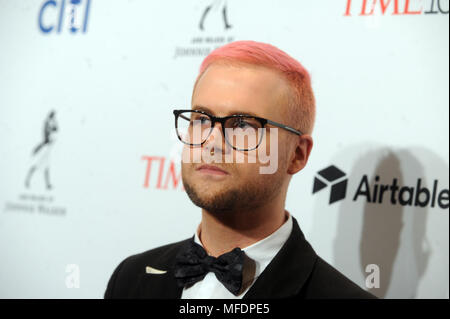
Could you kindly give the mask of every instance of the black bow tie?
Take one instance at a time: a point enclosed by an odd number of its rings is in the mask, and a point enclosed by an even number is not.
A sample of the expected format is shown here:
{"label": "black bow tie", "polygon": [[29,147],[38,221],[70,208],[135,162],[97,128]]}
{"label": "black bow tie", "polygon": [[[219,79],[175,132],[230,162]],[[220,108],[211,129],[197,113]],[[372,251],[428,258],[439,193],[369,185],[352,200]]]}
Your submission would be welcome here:
{"label": "black bow tie", "polygon": [[179,287],[189,286],[203,279],[209,271],[213,272],[219,281],[233,294],[236,295],[241,291],[243,275],[242,276],[245,254],[240,248],[236,248],[229,252],[217,257],[209,256],[201,245],[194,242],[194,240],[190,240],[186,246],[180,251],[176,257],[175,272],[175,277]]}

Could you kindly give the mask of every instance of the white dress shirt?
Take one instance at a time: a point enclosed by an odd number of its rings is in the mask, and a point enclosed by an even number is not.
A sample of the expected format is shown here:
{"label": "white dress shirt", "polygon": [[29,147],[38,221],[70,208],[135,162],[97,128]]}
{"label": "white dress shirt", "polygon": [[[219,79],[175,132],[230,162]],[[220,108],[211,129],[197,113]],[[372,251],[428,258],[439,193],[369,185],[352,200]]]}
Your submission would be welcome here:
{"label": "white dress shirt", "polygon": [[[244,291],[240,295],[236,296],[226,289],[220,281],[218,281],[214,273],[212,272],[207,273],[204,279],[187,288],[183,288],[181,299],[240,299],[244,296],[267,266],[279,251],[290,235],[293,227],[292,218],[288,212],[288,220],[279,228],[274,232],[265,238],[249,246],[242,249],[248,257],[254,260],[256,264],[255,274],[255,278],[250,286]],[[195,232],[195,242],[203,246],[200,240],[197,232]]]}

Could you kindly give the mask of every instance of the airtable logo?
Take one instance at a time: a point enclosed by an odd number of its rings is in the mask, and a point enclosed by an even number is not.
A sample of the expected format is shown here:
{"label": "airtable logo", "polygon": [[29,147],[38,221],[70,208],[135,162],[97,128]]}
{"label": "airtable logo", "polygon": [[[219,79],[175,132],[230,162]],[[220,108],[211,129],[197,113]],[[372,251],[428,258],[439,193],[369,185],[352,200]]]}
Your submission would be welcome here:
{"label": "airtable logo", "polygon": [[[426,184],[422,178],[418,178],[414,186],[400,185],[397,177],[389,177],[390,183],[381,183],[382,179],[378,174],[371,181],[368,175],[364,174],[360,180],[352,198],[353,201],[357,201],[361,196],[367,203],[380,204],[388,202],[393,205],[424,207],[439,207],[443,209],[449,209],[449,189],[439,187],[439,180],[433,180],[431,189],[425,186]],[[348,180],[345,173],[334,165],[332,165],[320,171],[319,171],[314,179],[313,188],[313,195],[331,184],[331,191],[329,199],[329,204],[345,199],[347,191],[347,184]]]}
{"label": "airtable logo", "polygon": [[344,178],[346,174],[335,166],[332,165],[318,172],[318,175],[314,178],[313,194],[323,189],[331,183],[331,192],[329,201],[329,205],[335,202],[345,198],[346,194],[347,186],[347,180],[348,179]]}

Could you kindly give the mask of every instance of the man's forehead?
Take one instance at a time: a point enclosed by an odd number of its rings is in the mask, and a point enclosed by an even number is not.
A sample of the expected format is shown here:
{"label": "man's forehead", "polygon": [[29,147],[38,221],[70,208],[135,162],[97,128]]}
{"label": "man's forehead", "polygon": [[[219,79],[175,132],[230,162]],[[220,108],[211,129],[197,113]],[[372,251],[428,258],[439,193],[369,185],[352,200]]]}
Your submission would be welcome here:
{"label": "man's forehead", "polygon": [[214,115],[221,116],[236,114],[244,114],[263,117],[268,116],[273,116],[281,112],[287,100],[286,93],[288,84],[282,76],[276,71],[263,67],[256,66],[228,65],[217,64],[209,67],[198,81],[192,97],[192,109],[201,110]]}

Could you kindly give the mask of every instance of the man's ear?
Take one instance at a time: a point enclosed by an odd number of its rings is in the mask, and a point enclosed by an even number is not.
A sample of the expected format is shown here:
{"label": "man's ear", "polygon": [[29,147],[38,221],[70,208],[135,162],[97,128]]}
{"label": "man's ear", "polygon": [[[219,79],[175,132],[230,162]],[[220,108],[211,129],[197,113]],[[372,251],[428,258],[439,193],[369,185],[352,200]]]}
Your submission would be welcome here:
{"label": "man's ear", "polygon": [[295,145],[295,152],[291,155],[290,160],[287,171],[288,174],[295,174],[301,170],[306,166],[307,162],[313,146],[313,140],[311,136],[307,134],[302,135],[297,137]]}

